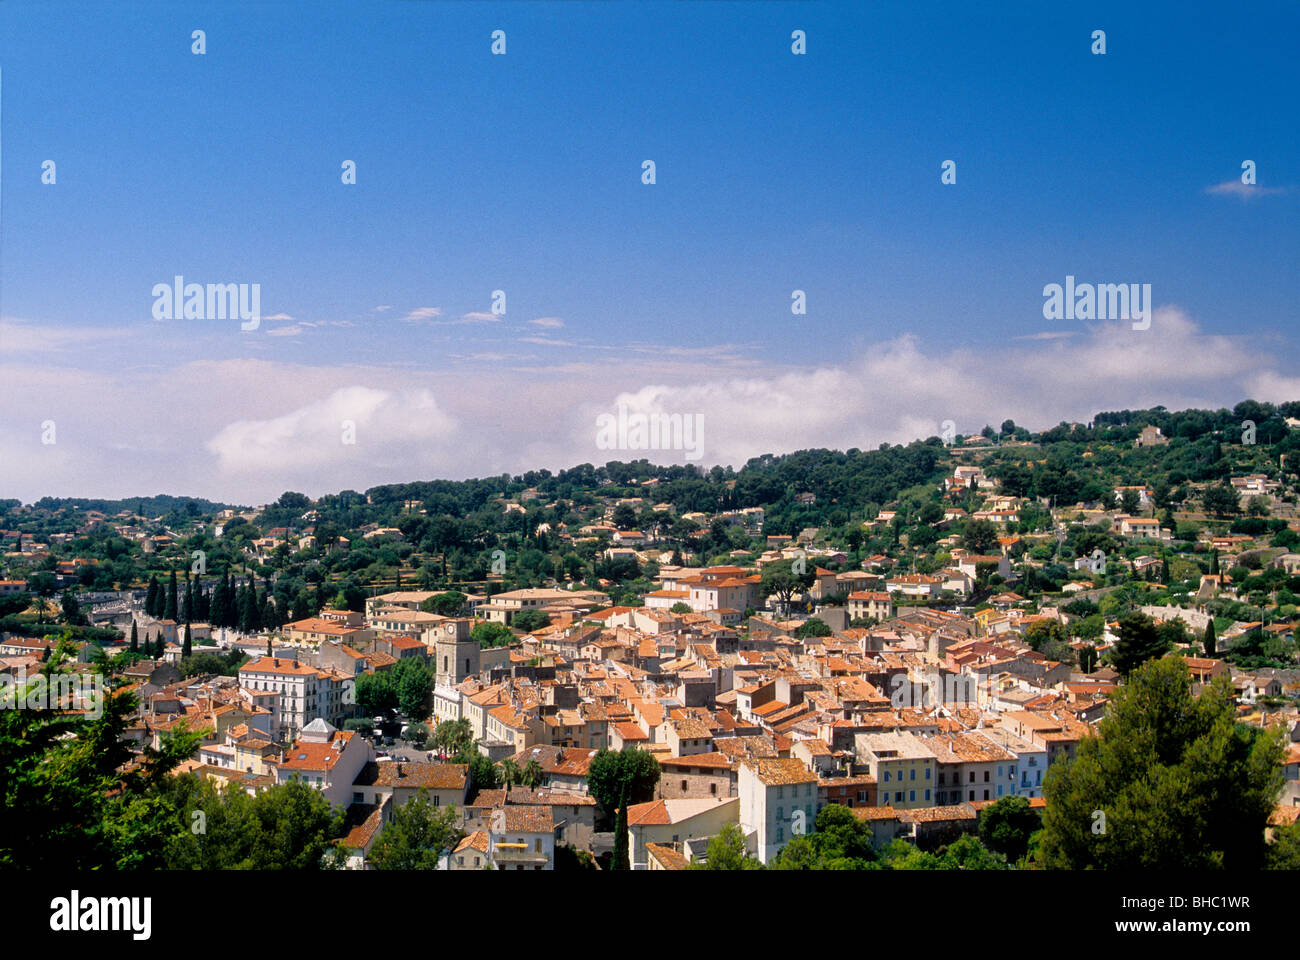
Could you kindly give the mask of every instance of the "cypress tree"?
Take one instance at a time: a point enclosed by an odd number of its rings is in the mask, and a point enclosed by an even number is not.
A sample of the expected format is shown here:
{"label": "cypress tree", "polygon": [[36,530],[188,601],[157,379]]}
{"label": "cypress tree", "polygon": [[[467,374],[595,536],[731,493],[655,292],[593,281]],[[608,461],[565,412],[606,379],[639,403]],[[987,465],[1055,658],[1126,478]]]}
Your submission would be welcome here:
{"label": "cypress tree", "polygon": [[157,606],[159,590],[159,586],[156,575],[151,575],[144,604],[145,613],[152,617],[157,617]]}
{"label": "cypress tree", "polygon": [[615,846],[611,866],[611,870],[630,870],[629,846],[626,796],[619,806],[615,828]]}
{"label": "cypress tree", "polygon": [[226,626],[228,603],[228,597],[225,580],[218,580],[213,589],[210,601],[208,605],[208,622],[214,627],[220,628]]}
{"label": "cypress tree", "polygon": [[132,624],[130,644],[130,653],[139,653],[138,632],[138,626],[135,620],[133,619]]}
{"label": "cypress tree", "polygon": [[245,633],[253,632],[257,629],[256,616],[256,587],[251,582],[250,576],[250,583],[240,589],[238,597],[238,628],[240,632]]}
{"label": "cypress tree", "polygon": [[1203,644],[1205,655],[1211,658],[1215,656],[1216,652],[1217,641],[1213,617],[1209,618],[1203,639]]}
{"label": "cypress tree", "polygon": [[1212,575],[1219,575],[1219,558],[1218,551],[1216,550],[1211,552],[1210,573]]}
{"label": "cypress tree", "polygon": [[192,653],[191,625],[187,620],[185,628],[182,651],[183,658],[189,658]]}
{"label": "cypress tree", "polygon": [[174,569],[170,573],[169,581],[166,598],[166,604],[164,610],[163,619],[171,620],[175,621],[178,617],[179,612],[178,607],[178,591],[176,573]]}
{"label": "cypress tree", "polygon": [[195,615],[195,599],[194,582],[187,577],[187,585],[181,608],[181,618],[188,623],[194,619]]}
{"label": "cypress tree", "polygon": [[273,651],[271,636],[267,636],[267,650],[266,655],[268,658],[274,656]]}
{"label": "cypress tree", "polygon": [[220,610],[220,627],[233,627],[232,616],[235,610],[234,605],[234,595],[229,576],[228,568],[223,574],[223,578],[218,585],[221,591],[222,599]]}

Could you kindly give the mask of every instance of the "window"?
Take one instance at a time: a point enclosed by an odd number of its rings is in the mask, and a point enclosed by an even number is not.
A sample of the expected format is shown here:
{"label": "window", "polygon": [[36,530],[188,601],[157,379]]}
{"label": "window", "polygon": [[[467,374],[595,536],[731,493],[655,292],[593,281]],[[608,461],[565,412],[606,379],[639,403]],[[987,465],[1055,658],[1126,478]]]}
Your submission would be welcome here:
{"label": "window", "polygon": [[927,802],[931,800],[931,790],[927,788],[924,792],[924,797]]}
{"label": "window", "polygon": [[710,783],[710,793],[715,796],[717,792],[717,783]]}
{"label": "window", "polygon": [[999,798],[1003,796],[1003,789],[1004,791],[1003,785],[999,784],[997,788],[997,795]]}
{"label": "window", "polygon": [[990,800],[990,795],[989,797],[990,792],[987,788],[983,792],[983,800]]}
{"label": "window", "polygon": [[909,770],[910,777],[909,775],[909,780],[915,781],[916,777],[915,776],[916,771],[914,767]]}
{"label": "window", "polygon": [[783,841],[784,837],[784,831],[782,826],[778,826],[776,832],[776,840],[779,842]]}
{"label": "window", "polygon": [[464,866],[464,856],[462,855],[457,857],[457,862],[459,866]]}
{"label": "window", "polygon": [[887,770],[883,772],[883,782],[890,782],[890,772]]}
{"label": "window", "polygon": [[970,801],[974,801],[976,799],[974,790],[970,790],[972,791],[969,791],[969,799]]}
{"label": "window", "polygon": [[903,800],[903,791],[895,791],[895,802],[901,803]]}
{"label": "window", "polygon": [[684,778],[681,782],[681,790],[685,792],[688,788],[688,782]]}
{"label": "window", "polygon": [[542,853],[542,841],[540,838],[536,838],[534,842],[534,852],[538,853]]}
{"label": "window", "polygon": [[987,769],[983,773],[983,778],[986,783],[990,781],[990,773]]}
{"label": "window", "polygon": [[914,789],[909,791],[909,802],[915,802],[916,796],[916,792]]}
{"label": "window", "polygon": [[778,806],[777,811],[777,820],[784,820],[784,810],[783,806]]}
{"label": "window", "polygon": [[925,779],[930,780],[932,776],[932,771],[930,767],[926,767],[925,772]]}
{"label": "window", "polygon": [[975,782],[975,772],[970,770],[969,775],[969,782]]}

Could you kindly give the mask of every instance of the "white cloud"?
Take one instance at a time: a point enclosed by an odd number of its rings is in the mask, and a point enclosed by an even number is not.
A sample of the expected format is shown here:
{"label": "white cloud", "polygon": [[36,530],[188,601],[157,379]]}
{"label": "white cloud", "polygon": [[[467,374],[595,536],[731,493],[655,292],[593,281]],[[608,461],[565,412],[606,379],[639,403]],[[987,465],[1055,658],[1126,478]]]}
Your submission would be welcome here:
{"label": "white cloud", "polygon": [[1011,339],[1018,341],[1025,340],[1039,341],[1071,338],[1079,335],[1080,331],[1074,330],[1065,330],[1061,331],[1044,331],[1032,334],[1015,337]]}
{"label": "white cloud", "polygon": [[528,337],[517,338],[517,342],[549,346],[572,348],[578,346],[575,342],[559,340],[542,336],[530,336]]}
{"label": "white cloud", "polygon": [[95,342],[123,338],[128,333],[126,329],[83,326],[69,326],[14,317],[4,317],[0,322],[0,353],[54,353]]}
{"label": "white cloud", "polygon": [[[375,468],[417,457],[423,444],[445,438],[454,428],[454,422],[439,408],[431,392],[425,389],[397,392],[358,385],[335,390],[327,396],[272,418],[236,421],[225,426],[205,444],[217,458],[219,468],[226,473],[273,473],[310,477],[325,468],[366,464]],[[354,441],[344,442],[349,428]]]}
{"label": "white cloud", "polygon": [[1244,184],[1239,178],[1225,181],[1206,188],[1205,192],[1214,195],[1228,195],[1235,196],[1245,201],[1257,199],[1264,196],[1285,194],[1289,191],[1289,187],[1266,187],[1256,184]]}
{"label": "white cloud", "polygon": [[[438,371],[419,366],[421,359],[399,354],[382,364],[313,365],[245,357],[174,364],[148,357],[110,364],[65,365],[63,354],[0,362],[0,489],[29,501],[45,495],[117,497],[166,492],[256,505],[294,488],[311,495],[410,480],[483,476],[641,456],[662,462],[682,462],[681,451],[607,451],[596,446],[596,417],[616,411],[620,397],[644,411],[704,415],[702,463],[741,465],[752,456],[811,447],[866,448],[939,434],[946,418],[966,434],[1009,417],[1032,430],[1090,417],[1098,411],[1151,406],[1229,406],[1247,397],[1276,402],[1300,398],[1290,344],[1205,334],[1178,308],[1156,309],[1149,331],[1133,331],[1129,323],[1101,324],[1064,339],[991,342],[987,347],[956,350],[905,335],[815,367],[764,364],[749,355],[728,365],[717,358],[743,352],[727,345],[652,352],[650,343],[609,359],[512,366],[498,351],[461,345],[463,370]],[[48,418],[58,422],[58,446],[40,445],[40,424]],[[356,422],[356,445],[341,444],[341,421]]]}
{"label": "white cloud", "polygon": [[422,323],[429,322],[440,316],[442,312],[441,308],[435,307],[419,307],[409,312],[401,318],[401,322],[410,323]]}
{"label": "white cloud", "polygon": [[[927,352],[915,337],[903,335],[854,360],[807,370],[656,386],[612,396],[602,408],[588,410],[588,417],[616,410],[619,401],[649,405],[655,412],[705,415],[705,462],[740,465],[753,456],[810,447],[864,448],[939,435],[944,419],[955,420],[959,432],[973,432],[1009,417],[1032,428],[1046,428],[1061,420],[1088,420],[1095,411],[1163,405],[1172,408],[1233,403],[1248,396],[1273,401],[1300,398],[1300,391],[1289,390],[1290,378],[1263,379],[1260,372],[1271,356],[1244,339],[1204,335],[1178,308],[1165,307],[1155,311],[1149,331],[1134,331],[1128,323],[1096,326],[1070,342],[1055,339],[986,351]],[[594,446],[588,421],[575,425],[574,445]]]}
{"label": "white cloud", "polygon": [[561,318],[555,317],[540,317],[527,322],[533,325],[548,329],[556,329],[564,326],[564,322]]}

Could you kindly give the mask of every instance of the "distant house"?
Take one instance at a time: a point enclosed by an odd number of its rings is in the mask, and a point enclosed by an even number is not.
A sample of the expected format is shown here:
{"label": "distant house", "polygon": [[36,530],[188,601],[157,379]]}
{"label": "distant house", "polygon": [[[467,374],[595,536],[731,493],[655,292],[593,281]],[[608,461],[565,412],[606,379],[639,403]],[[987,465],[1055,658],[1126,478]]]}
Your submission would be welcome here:
{"label": "distant house", "polygon": [[1146,447],[1163,445],[1167,445],[1169,441],[1168,438],[1164,437],[1159,427],[1152,425],[1147,425],[1142,430],[1134,442],[1135,447]]}
{"label": "distant house", "polygon": [[890,620],[894,615],[894,607],[892,599],[888,592],[878,591],[861,591],[850,593],[847,599],[848,610],[850,618],[855,619],[872,618],[878,621]]}

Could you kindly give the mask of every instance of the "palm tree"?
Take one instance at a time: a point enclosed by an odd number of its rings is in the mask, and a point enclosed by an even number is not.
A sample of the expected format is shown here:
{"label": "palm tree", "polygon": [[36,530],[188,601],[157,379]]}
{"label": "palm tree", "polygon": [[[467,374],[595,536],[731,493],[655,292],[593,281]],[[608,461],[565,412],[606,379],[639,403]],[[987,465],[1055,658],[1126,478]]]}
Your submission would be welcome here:
{"label": "palm tree", "polygon": [[512,758],[508,758],[499,763],[500,771],[500,777],[505,789],[505,797],[507,801],[511,787],[520,782],[521,772],[516,762]]}
{"label": "palm tree", "polygon": [[452,754],[459,754],[462,750],[471,748],[474,742],[471,721],[467,718],[461,718],[452,722],[449,735],[450,739],[449,743]]}
{"label": "palm tree", "polygon": [[38,619],[42,619],[55,613],[55,607],[50,598],[38,595],[35,599],[34,602]]}
{"label": "palm tree", "polygon": [[538,760],[534,758],[529,760],[522,770],[521,777],[521,781],[524,785],[534,789],[540,786],[542,782],[544,774],[543,770]]}

